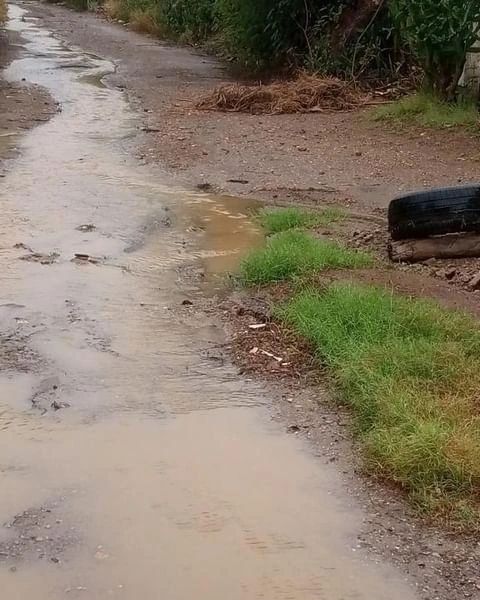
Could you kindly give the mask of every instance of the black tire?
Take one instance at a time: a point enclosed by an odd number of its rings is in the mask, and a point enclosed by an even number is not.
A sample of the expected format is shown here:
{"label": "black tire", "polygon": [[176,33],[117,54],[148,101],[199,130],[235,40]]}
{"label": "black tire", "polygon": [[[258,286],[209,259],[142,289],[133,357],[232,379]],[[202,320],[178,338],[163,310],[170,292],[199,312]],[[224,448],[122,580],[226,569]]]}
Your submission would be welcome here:
{"label": "black tire", "polygon": [[388,216],[390,233],[393,240],[398,240],[412,238],[421,238],[430,236],[461,232],[480,232],[480,185],[471,185],[458,187],[436,189],[428,191],[413,193],[396,198],[390,203]]}

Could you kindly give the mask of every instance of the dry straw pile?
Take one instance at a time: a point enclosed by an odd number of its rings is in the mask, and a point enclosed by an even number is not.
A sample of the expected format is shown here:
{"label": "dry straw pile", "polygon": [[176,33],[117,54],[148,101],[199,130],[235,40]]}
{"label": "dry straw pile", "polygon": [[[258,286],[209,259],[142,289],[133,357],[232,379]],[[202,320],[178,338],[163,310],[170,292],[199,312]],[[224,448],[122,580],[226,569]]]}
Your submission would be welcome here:
{"label": "dry straw pile", "polygon": [[246,85],[235,83],[221,86],[200,100],[197,104],[197,108],[204,110],[212,110],[228,112],[241,112],[253,114],[284,114],[314,112],[351,110],[359,106],[364,100],[364,96],[350,84],[335,78],[322,78],[316,75],[302,74],[294,80],[277,82],[268,84]]}

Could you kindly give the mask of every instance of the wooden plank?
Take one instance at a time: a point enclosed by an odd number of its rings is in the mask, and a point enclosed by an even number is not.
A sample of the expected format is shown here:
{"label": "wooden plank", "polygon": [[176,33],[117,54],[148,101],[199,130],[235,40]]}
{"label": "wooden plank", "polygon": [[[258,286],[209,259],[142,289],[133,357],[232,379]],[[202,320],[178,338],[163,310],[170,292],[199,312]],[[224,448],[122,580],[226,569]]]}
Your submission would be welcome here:
{"label": "wooden plank", "polygon": [[411,263],[418,262],[432,258],[446,259],[453,258],[480,257],[480,235],[450,235],[421,239],[413,239],[391,242],[389,246],[389,255],[391,260],[395,262],[406,262]]}

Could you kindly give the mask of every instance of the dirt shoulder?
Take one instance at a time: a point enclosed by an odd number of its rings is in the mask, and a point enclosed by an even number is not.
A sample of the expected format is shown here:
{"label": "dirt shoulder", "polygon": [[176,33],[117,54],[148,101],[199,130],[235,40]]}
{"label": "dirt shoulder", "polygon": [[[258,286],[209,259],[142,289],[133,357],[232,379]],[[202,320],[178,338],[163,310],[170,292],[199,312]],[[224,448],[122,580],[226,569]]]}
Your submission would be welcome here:
{"label": "dirt shoulder", "polygon": [[[48,120],[57,109],[56,104],[47,91],[38,86],[11,83],[0,77],[0,176],[6,165],[5,160],[13,157],[16,153],[16,146],[20,135],[26,130]],[[14,32],[1,32],[0,33],[0,74],[16,58],[22,54],[21,39]]]}

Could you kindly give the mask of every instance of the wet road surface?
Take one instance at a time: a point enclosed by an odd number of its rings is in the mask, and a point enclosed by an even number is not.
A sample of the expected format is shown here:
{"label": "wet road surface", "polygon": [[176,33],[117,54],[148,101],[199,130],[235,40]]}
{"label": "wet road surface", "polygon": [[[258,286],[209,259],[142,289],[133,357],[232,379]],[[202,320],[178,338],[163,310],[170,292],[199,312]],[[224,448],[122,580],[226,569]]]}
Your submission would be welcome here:
{"label": "wet road surface", "polygon": [[10,66],[5,77],[41,84],[61,103],[62,112],[20,139],[20,154],[1,183],[0,427],[0,523],[0,589],[7,600],[78,598],[143,600],[242,599],[409,600],[415,596],[394,570],[364,556],[355,545],[363,514],[345,494],[338,474],[312,457],[302,441],[288,435],[269,419],[267,389],[239,377],[229,362],[208,352],[225,343],[221,329],[213,319],[182,306],[182,300],[213,291],[247,248],[262,241],[260,234],[248,217],[251,206],[234,199],[209,197],[170,187],[161,171],[137,163],[128,153],[140,125],[121,92],[104,85],[103,78],[115,69],[109,62],[62,45],[19,7],[12,6],[10,27],[21,32],[26,42],[25,54]]}

